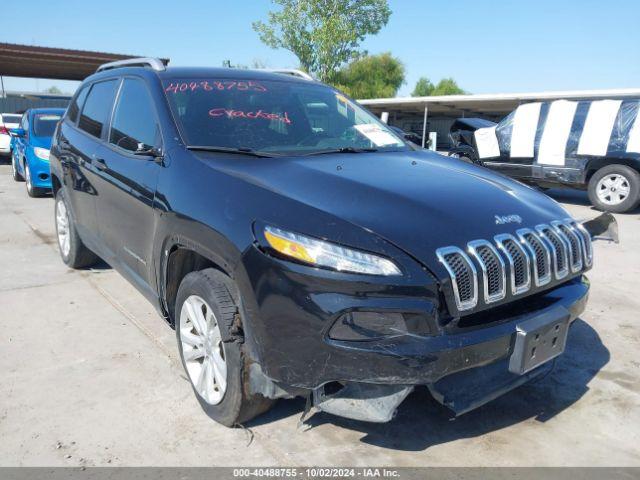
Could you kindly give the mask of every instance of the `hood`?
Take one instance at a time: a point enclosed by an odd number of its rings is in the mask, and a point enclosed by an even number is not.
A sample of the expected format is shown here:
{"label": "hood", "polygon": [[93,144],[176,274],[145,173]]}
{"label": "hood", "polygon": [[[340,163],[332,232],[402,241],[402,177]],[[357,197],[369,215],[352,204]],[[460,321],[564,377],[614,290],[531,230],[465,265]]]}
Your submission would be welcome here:
{"label": "hood", "polygon": [[567,212],[549,197],[531,188],[481,167],[468,164],[430,152],[395,152],[386,153],[331,154],[298,158],[251,159],[227,162],[222,167],[216,161],[216,168],[281,195],[323,211],[378,235],[429,265],[434,265],[436,248],[452,245],[464,247],[467,242],[476,239],[492,239],[497,233],[514,233],[517,229],[568,217]]}
{"label": "hood", "polygon": [[35,147],[50,149],[52,144],[52,137],[37,137],[33,135],[32,134],[29,138],[29,142],[30,146]]}

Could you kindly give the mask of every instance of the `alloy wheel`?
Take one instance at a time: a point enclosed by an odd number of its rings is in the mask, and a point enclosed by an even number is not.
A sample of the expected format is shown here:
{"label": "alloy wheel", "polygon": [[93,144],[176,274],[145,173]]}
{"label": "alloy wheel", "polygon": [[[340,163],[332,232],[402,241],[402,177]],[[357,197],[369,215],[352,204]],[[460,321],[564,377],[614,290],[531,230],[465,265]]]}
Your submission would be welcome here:
{"label": "alloy wheel", "polygon": [[196,295],[190,295],[183,304],[180,314],[179,323],[179,333],[185,366],[191,381],[198,394],[209,404],[216,405],[222,401],[227,387],[227,369],[226,358],[219,325],[217,319],[210,306],[200,297]]}
{"label": "alloy wheel", "polygon": [[56,222],[58,242],[61,252],[65,258],[69,255],[71,246],[70,243],[69,215],[64,201],[60,200],[56,200]]}
{"label": "alloy wheel", "polygon": [[29,167],[27,163],[25,162],[24,164],[25,178],[27,190],[32,193],[33,187],[31,179],[31,175]]}
{"label": "alloy wheel", "polygon": [[616,173],[612,173],[599,180],[596,186],[596,194],[601,202],[607,205],[617,205],[623,202],[629,195],[631,187],[628,179],[622,175]]}

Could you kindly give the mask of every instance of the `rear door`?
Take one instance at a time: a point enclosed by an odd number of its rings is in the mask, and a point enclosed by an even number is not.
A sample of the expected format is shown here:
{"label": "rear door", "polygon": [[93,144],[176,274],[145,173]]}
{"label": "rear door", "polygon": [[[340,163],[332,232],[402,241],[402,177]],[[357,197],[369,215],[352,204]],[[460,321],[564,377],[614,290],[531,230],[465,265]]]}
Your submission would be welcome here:
{"label": "rear door", "polygon": [[152,251],[155,222],[153,205],[157,179],[161,164],[149,151],[154,148],[160,151],[162,144],[156,110],[146,84],[140,77],[125,77],[120,87],[114,108],[106,146],[101,155],[98,186],[99,194],[97,202],[101,241],[115,258],[123,273],[128,276],[141,288],[148,291],[152,282]]}
{"label": "rear door", "polygon": [[80,91],[73,103],[70,105],[68,117],[62,125],[58,142],[60,160],[64,171],[64,182],[67,189],[71,190],[69,196],[77,227],[83,240],[93,249],[101,250],[98,240],[98,226],[96,206],[96,199],[99,194],[96,181],[100,166],[96,166],[96,159],[100,157],[104,147],[102,140],[106,135],[106,130],[119,80],[112,79],[93,83]]}

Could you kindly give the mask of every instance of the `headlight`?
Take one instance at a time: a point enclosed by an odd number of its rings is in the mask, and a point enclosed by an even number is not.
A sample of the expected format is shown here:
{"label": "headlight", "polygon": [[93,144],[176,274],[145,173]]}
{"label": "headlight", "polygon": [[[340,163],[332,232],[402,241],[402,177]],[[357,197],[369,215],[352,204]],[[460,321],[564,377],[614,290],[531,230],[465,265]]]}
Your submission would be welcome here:
{"label": "headlight", "polygon": [[49,159],[50,154],[50,150],[48,149],[41,148],[37,147],[34,147],[34,154],[40,159],[48,161]]}
{"label": "headlight", "polygon": [[267,226],[264,231],[265,237],[272,248],[283,255],[314,265],[333,269],[338,271],[374,275],[401,275],[400,270],[392,261],[375,255],[347,248],[331,243],[280,229],[275,227]]}

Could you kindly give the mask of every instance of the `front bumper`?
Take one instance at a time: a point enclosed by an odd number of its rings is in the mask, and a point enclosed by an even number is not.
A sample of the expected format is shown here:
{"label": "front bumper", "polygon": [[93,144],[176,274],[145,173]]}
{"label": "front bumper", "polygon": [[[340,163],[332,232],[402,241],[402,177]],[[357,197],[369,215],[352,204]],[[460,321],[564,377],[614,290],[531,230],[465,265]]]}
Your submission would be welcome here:
{"label": "front bumper", "polygon": [[[395,385],[433,385],[458,373],[506,362],[503,370],[508,373],[508,360],[513,351],[518,325],[550,309],[562,309],[571,323],[583,312],[587,301],[589,285],[585,277],[579,276],[551,289],[458,321],[441,324],[438,290],[428,283],[430,277],[414,278],[412,285],[383,286],[373,283],[346,282],[332,273],[272,258],[255,248],[245,254],[245,267],[252,292],[242,292],[250,299],[244,307],[248,325],[248,341],[254,357],[268,378],[285,387],[296,387],[313,390],[332,382]],[[417,320],[418,327],[411,331],[379,340],[365,341],[340,341],[329,338],[328,333],[331,327],[342,314],[352,311],[401,312]],[[530,374],[510,377],[498,387],[503,390],[540,370],[536,370]]]}
{"label": "front bumper", "polygon": [[52,185],[50,167],[50,163],[35,156],[35,154],[31,154],[28,159],[33,186],[37,188],[47,189],[51,189]]}

